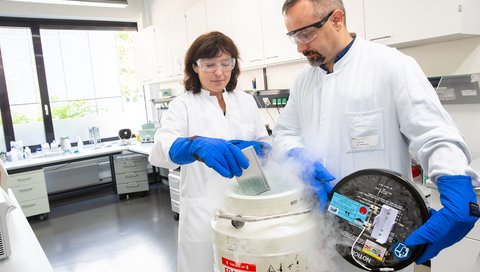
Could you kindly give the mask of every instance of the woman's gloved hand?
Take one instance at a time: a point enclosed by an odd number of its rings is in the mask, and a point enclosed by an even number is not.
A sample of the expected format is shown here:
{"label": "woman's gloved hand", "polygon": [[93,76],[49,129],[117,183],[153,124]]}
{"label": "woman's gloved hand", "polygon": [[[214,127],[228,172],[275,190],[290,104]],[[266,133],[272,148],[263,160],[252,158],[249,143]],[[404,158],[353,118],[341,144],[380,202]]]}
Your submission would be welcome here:
{"label": "woman's gloved hand", "polygon": [[243,154],[240,149],[231,143],[222,139],[194,136],[189,138],[178,138],[172,145],[169,150],[169,156],[173,162],[181,165],[191,163],[197,160],[204,162],[209,167],[213,169],[226,178],[231,178],[234,176],[240,176],[242,173],[242,168],[246,169],[249,165],[247,158]]}
{"label": "woman's gloved hand", "polygon": [[330,181],[334,181],[335,177],[331,175],[325,167],[319,161],[315,161],[308,158],[303,148],[294,148],[288,152],[288,157],[292,158],[299,162],[303,166],[302,175],[302,180],[308,184],[314,191],[319,201],[321,211],[325,210],[328,197],[332,190],[330,183]]}
{"label": "woman's gloved hand", "polygon": [[440,196],[440,201],[444,207],[437,212],[433,209],[430,210],[430,218],[421,227],[416,230],[406,239],[405,244],[408,247],[413,247],[421,245],[426,245],[425,249],[421,256],[416,260],[417,265],[423,263],[436,256],[442,250],[461,240],[474,226],[480,215],[475,193],[469,176],[443,176],[437,179],[437,185]]}
{"label": "woman's gloved hand", "polygon": [[270,144],[266,143],[267,142],[253,141],[247,141],[235,139],[236,140],[230,140],[229,142],[233,144],[239,148],[239,149],[243,149],[250,146],[253,146],[257,155],[261,157],[264,157],[270,152],[271,148]]}

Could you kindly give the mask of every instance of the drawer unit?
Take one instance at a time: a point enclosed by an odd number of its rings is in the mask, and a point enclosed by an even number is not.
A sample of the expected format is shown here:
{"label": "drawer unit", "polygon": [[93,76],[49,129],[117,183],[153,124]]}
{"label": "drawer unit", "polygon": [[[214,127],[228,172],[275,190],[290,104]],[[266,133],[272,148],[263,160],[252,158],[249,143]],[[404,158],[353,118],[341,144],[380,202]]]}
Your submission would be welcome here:
{"label": "drawer unit", "polygon": [[180,186],[181,176],[180,169],[174,170],[169,169],[168,179],[170,190],[171,202],[172,210],[174,213],[174,219],[177,220],[179,219],[180,207]]}
{"label": "drawer unit", "polygon": [[[171,198],[171,203],[172,211],[177,214],[175,217],[179,217],[178,216],[180,212],[180,202],[176,201],[172,199]],[[177,218],[176,218],[177,220],[179,219]]]}
{"label": "drawer unit", "polygon": [[146,171],[147,167],[146,166],[146,157],[142,155],[128,154],[126,155],[119,155],[115,157],[115,173],[118,174],[133,172]]}
{"label": "drawer unit", "polygon": [[[44,174],[43,170],[35,170],[37,171],[33,171],[9,175],[8,180],[9,187],[13,188],[14,187],[29,184],[39,183],[41,181],[45,182]],[[18,199],[17,195],[16,198]]]}
{"label": "drawer unit", "polygon": [[30,216],[39,215],[41,220],[42,219],[46,218],[46,215],[50,210],[46,185],[44,173],[43,169],[32,171],[9,175],[8,180],[8,184],[19,203],[25,216]]}
{"label": "drawer unit", "polygon": [[144,169],[144,171],[130,172],[120,174],[116,174],[117,184],[134,182],[138,182],[147,181],[148,177],[147,178],[147,173]]}
{"label": "drawer unit", "polygon": [[170,187],[170,193],[171,199],[176,201],[179,202],[180,202],[180,194],[179,190],[173,189],[175,188]]}
{"label": "drawer unit", "polygon": [[42,196],[47,196],[46,184],[44,183],[32,183],[34,184],[29,184],[13,187],[11,187],[12,190],[16,198],[19,202],[38,198],[39,196],[44,197]]}
{"label": "drawer unit", "polygon": [[114,161],[115,172],[117,193],[122,198],[132,193],[139,192],[145,192],[149,190],[149,186],[147,172],[147,160],[144,155],[132,154],[124,154],[115,156]]}
{"label": "drawer unit", "polygon": [[126,194],[134,192],[139,192],[148,191],[149,189],[148,181],[134,181],[132,182],[117,184],[117,193],[120,194]]}
{"label": "drawer unit", "polygon": [[173,188],[177,190],[180,190],[180,176],[179,172],[176,172],[172,170],[168,170],[173,172],[175,173],[169,173],[168,175],[168,179],[170,188]]}
{"label": "drawer unit", "polygon": [[50,211],[48,199],[49,198],[45,197],[41,198],[18,202],[22,210],[26,217],[30,216],[39,215],[40,215],[40,219],[42,219],[46,218],[46,213]]}

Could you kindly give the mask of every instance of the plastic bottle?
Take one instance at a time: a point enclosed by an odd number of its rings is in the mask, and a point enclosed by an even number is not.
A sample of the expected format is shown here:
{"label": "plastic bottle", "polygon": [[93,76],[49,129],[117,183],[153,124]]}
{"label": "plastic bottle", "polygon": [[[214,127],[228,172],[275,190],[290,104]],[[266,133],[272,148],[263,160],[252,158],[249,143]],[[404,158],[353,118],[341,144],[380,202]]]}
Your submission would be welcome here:
{"label": "plastic bottle", "polygon": [[77,137],[77,150],[80,151],[84,149],[84,145],[82,139],[79,137]]}
{"label": "plastic bottle", "polygon": [[24,158],[28,160],[30,160],[32,157],[31,151],[29,147],[28,146],[24,148]]}

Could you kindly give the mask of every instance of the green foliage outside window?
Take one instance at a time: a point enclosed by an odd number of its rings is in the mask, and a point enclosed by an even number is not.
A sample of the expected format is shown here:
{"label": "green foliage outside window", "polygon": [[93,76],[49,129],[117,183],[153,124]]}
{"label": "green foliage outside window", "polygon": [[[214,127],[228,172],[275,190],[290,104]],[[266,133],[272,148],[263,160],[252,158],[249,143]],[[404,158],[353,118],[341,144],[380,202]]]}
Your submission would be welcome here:
{"label": "green foliage outside window", "polygon": [[15,112],[12,113],[12,118],[13,124],[26,124],[30,122],[31,120],[26,114]]}
{"label": "green foliage outside window", "polygon": [[138,100],[142,98],[142,94],[140,89],[139,89],[136,81],[135,70],[134,53],[134,42],[133,38],[136,33],[131,31],[125,32],[117,32],[117,49],[118,55],[119,67],[121,90],[121,95],[125,98],[127,102],[138,102]]}
{"label": "green foliage outside window", "polygon": [[[82,117],[94,112],[94,108],[90,104],[89,102],[83,99],[70,102],[56,103],[52,103],[52,117],[54,120],[61,119],[66,119],[73,118]],[[53,102],[56,99],[52,98]]]}

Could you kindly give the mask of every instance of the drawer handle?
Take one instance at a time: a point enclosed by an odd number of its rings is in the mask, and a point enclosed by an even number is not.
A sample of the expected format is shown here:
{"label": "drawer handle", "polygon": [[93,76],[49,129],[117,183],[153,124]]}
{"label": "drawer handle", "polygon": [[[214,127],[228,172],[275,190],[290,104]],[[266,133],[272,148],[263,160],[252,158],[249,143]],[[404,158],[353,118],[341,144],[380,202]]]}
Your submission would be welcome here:
{"label": "drawer handle", "polygon": [[31,177],[26,177],[28,178],[21,178],[17,180],[17,181],[21,182],[31,180]]}
{"label": "drawer handle", "polygon": [[33,189],[33,187],[29,187],[31,188],[19,189],[19,193],[20,192],[32,191]]}
{"label": "drawer handle", "polygon": [[126,178],[131,178],[136,177],[139,175],[137,174],[128,174],[130,175],[125,175]]}
{"label": "drawer handle", "polygon": [[123,166],[126,168],[133,167],[134,167],[138,164],[127,164]]}
{"label": "drawer handle", "polygon": [[137,183],[128,183],[127,186],[127,188],[139,187],[139,184]]}
{"label": "drawer handle", "polygon": [[376,41],[380,40],[389,39],[393,37],[390,35],[386,35],[388,36],[383,36],[370,39],[370,41]]}
{"label": "drawer handle", "polygon": [[21,205],[22,208],[27,208],[32,207],[36,205],[35,203],[31,203],[33,204]]}
{"label": "drawer handle", "polygon": [[272,56],[266,57],[266,59],[270,59],[279,58],[279,57],[277,54],[276,56]]}

